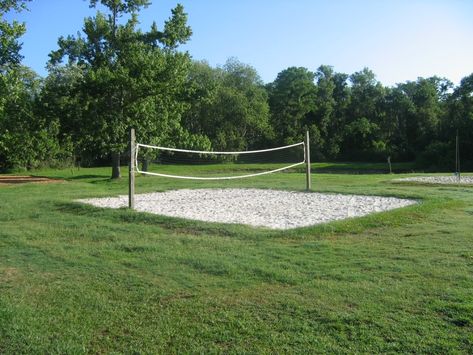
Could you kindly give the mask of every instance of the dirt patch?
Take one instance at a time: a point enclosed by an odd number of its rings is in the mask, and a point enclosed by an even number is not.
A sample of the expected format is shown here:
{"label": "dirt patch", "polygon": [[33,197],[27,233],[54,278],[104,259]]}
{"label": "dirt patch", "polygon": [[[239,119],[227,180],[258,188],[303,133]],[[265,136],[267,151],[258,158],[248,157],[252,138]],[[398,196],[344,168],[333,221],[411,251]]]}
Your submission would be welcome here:
{"label": "dirt patch", "polygon": [[52,179],[44,177],[24,176],[3,175],[5,176],[0,176],[0,184],[10,184],[31,183],[55,183],[63,181],[64,180],[56,179]]}
{"label": "dirt patch", "polygon": [[20,274],[19,270],[16,268],[10,267],[6,267],[8,268],[0,269],[0,277],[2,281],[7,282],[11,282],[16,280],[19,278]]}

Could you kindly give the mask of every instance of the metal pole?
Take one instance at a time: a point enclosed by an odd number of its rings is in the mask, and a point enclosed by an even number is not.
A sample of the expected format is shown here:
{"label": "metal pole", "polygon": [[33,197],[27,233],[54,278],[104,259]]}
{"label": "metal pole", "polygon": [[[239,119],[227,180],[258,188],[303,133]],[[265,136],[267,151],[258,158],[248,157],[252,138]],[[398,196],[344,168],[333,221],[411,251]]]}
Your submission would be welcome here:
{"label": "metal pole", "polygon": [[309,191],[311,190],[311,180],[310,151],[310,144],[309,131],[307,131],[306,134],[304,147],[305,153],[306,173],[306,190]]}
{"label": "metal pole", "polygon": [[130,209],[134,209],[135,205],[134,201],[135,189],[135,130],[131,127],[129,136],[130,150],[129,173],[129,207]]}

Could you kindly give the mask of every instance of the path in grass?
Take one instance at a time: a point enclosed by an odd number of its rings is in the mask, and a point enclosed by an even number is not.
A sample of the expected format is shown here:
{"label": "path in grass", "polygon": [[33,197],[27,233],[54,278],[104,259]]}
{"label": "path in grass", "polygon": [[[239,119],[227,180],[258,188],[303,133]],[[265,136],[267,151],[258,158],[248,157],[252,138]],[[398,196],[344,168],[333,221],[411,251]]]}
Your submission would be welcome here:
{"label": "path in grass", "polygon": [[[82,169],[78,171],[49,171],[42,174],[67,179],[62,184],[2,186],[0,192],[0,353],[30,353],[145,352],[155,353],[184,352],[391,352],[473,352],[473,189],[465,187],[437,187],[391,184],[389,175],[315,175],[313,187],[320,192],[360,193],[423,199],[422,204],[391,212],[288,232],[261,231],[247,227],[207,224],[136,213],[126,210],[104,210],[72,203],[73,199],[126,193],[127,181],[108,181],[108,169]],[[259,178],[226,185],[293,189],[304,189],[304,176],[297,174],[280,174],[266,178]],[[184,182],[138,177],[137,192],[190,186]]]}

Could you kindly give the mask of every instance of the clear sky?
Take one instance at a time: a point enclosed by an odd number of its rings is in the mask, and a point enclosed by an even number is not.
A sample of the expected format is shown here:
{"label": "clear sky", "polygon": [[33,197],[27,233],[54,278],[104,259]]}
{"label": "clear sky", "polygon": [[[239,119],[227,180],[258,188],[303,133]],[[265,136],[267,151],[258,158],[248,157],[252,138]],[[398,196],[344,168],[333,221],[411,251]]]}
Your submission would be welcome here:
{"label": "clear sky", "polygon": [[[154,19],[161,28],[170,11],[180,1],[189,15],[189,23],[194,33],[190,42],[183,47],[196,59],[204,59],[214,66],[224,64],[227,58],[234,57],[254,67],[265,82],[272,82],[279,72],[291,66],[303,66],[315,71],[321,64],[332,65],[336,71],[350,74],[365,67],[372,69],[383,84],[388,85],[434,75],[445,77],[456,83],[463,77],[473,73],[473,0],[181,0],[154,0],[152,5],[140,14],[141,25],[147,29]],[[57,38],[62,35],[74,34],[81,30],[84,17],[94,15],[96,10],[88,8],[89,1],[80,0],[33,0],[29,5],[30,12],[9,15],[8,18],[27,22],[27,34],[22,38],[24,63],[42,75],[46,75],[45,65],[50,51],[57,48]]]}

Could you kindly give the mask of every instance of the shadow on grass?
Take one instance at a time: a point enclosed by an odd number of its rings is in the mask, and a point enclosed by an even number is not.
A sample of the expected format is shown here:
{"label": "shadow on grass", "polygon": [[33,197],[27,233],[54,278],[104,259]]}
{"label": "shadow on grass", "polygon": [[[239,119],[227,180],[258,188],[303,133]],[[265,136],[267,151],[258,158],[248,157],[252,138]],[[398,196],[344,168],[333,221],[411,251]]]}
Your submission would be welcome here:
{"label": "shadow on grass", "polygon": [[175,235],[187,235],[198,236],[225,237],[257,241],[271,239],[299,241],[313,240],[335,236],[359,234],[367,231],[382,228],[391,228],[420,222],[439,209],[457,206],[460,201],[424,200],[414,205],[394,210],[367,215],[362,217],[352,218],[304,227],[286,230],[277,230],[253,227],[248,225],[205,222],[180,218],[157,215],[149,213],[133,211],[127,208],[113,209],[96,207],[76,202],[64,203],[55,203],[54,207],[57,211],[78,216],[85,216],[90,218],[108,222],[132,224],[138,226],[152,226],[169,231]]}
{"label": "shadow on grass", "polygon": [[84,174],[86,175],[82,175],[72,176],[65,179],[68,180],[72,180],[70,181],[78,180],[97,179],[99,178],[102,179],[110,180],[110,177],[107,175],[89,174]]}
{"label": "shadow on grass", "polygon": [[264,239],[283,236],[284,231],[253,227],[245,225],[213,223],[159,215],[143,212],[133,211],[127,208],[112,209],[110,208],[101,208],[76,202],[56,202],[53,206],[58,212],[99,219],[111,222],[133,224],[140,226],[155,226],[169,231],[175,234],[181,234],[197,236],[202,235],[220,237],[233,237],[241,239]]}

